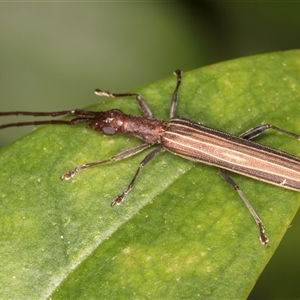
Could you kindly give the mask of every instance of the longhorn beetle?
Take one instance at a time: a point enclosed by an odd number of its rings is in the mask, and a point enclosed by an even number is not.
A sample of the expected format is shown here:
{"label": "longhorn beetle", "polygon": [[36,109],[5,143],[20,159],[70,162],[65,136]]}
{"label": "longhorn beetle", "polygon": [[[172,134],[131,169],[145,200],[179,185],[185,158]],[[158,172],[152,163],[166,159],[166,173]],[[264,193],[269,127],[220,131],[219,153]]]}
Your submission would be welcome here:
{"label": "longhorn beetle", "polygon": [[37,116],[52,116],[75,115],[72,120],[48,120],[12,123],[1,125],[0,129],[16,126],[51,124],[59,124],[74,125],[87,122],[89,128],[107,135],[123,134],[141,138],[145,143],[120,153],[108,159],[97,162],[87,163],[77,167],[62,175],[61,179],[68,180],[81,171],[97,165],[121,160],[134,155],[152,146],[156,146],[140,163],[129,185],[112,201],[111,206],[122,203],[126,195],[131,191],[142,168],[159,153],[165,150],[193,161],[200,162],[218,167],[221,175],[228,184],[236,190],[248,209],[258,227],[260,238],[263,245],[268,246],[268,241],[263,224],[261,220],[240,188],[228,175],[225,170],[237,173],[262,181],[296,191],[300,191],[300,159],[287,153],[253,142],[252,139],[269,129],[282,133],[299,140],[300,136],[287,131],[270,124],[260,125],[245,132],[238,137],[200,124],[193,121],[175,116],[178,90],[182,80],[182,74],[181,70],[176,70],[177,83],[172,96],[169,121],[164,121],[153,118],[152,113],[146,102],[139,94],[133,93],[118,94],[96,89],[94,94],[113,98],[134,97],[138,103],[143,116],[136,116],[128,115],[117,109],[113,109],[106,111],[89,111],[80,109],[51,112],[34,112],[20,111],[0,112],[0,116],[18,115]]}

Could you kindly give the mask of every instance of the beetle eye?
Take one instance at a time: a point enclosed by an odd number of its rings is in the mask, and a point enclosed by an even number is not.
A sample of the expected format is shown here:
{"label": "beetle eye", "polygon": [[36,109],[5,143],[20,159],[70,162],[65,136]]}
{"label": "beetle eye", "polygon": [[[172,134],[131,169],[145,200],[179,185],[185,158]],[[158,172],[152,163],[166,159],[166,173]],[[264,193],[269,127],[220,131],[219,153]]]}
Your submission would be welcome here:
{"label": "beetle eye", "polygon": [[116,133],[116,129],[112,127],[106,126],[107,127],[103,127],[102,130],[103,134],[108,135],[114,135]]}

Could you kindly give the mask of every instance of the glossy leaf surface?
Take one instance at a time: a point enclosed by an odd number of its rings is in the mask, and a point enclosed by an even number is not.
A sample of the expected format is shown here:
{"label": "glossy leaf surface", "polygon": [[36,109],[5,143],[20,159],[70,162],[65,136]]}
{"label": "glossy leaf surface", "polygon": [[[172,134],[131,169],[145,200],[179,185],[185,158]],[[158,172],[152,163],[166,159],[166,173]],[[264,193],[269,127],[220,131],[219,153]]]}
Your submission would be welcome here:
{"label": "glossy leaf surface", "polygon": [[[122,206],[111,209],[110,203],[128,184],[144,154],[82,172],[69,181],[60,181],[61,174],[83,163],[106,159],[141,142],[125,136],[105,136],[80,126],[71,127],[50,125],[39,129],[0,151],[0,194],[1,268],[0,277],[2,298],[100,299],[157,298],[246,298],[291,222],[299,206],[300,198],[298,193],[240,176],[232,175],[263,220],[270,240],[270,248],[264,248],[259,242],[257,229],[249,213],[235,192],[220,177],[216,168],[191,162],[165,152],[157,157],[143,169],[134,189]],[[299,110],[300,86],[300,51],[291,51],[243,58],[214,65],[184,73],[183,84],[179,94],[178,115],[236,135],[263,123],[270,123],[295,133],[300,132]],[[175,76],[136,90],[146,99],[155,117],[168,120],[170,100],[175,84]],[[285,151],[300,156],[300,146],[298,141],[271,131],[257,138],[256,141]],[[127,113],[140,114],[134,100],[104,99],[100,103],[88,108],[97,110],[120,109]]]}

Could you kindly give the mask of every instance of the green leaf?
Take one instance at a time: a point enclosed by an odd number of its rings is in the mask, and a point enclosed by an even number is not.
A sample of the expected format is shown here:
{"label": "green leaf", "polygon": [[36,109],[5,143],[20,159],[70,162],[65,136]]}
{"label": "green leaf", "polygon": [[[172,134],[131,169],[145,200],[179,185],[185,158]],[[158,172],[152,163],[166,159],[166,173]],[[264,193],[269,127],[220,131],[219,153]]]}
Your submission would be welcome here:
{"label": "green leaf", "polygon": [[[270,242],[270,247],[264,248],[259,241],[257,229],[248,211],[234,190],[221,179],[216,168],[188,161],[166,152],[153,159],[142,171],[133,190],[123,205],[111,209],[110,203],[128,184],[145,153],[114,163],[92,168],[77,175],[70,181],[60,181],[60,175],[80,164],[105,159],[139,144],[138,140],[124,136],[105,136],[80,126],[47,125],[15,142],[0,151],[1,215],[0,219],[1,245],[0,293],[2,298],[103,299],[121,299],[240,298],[246,298],[263,269],[270,259],[298,209],[300,198],[298,193],[233,174],[232,178],[238,183],[264,222]],[[184,73],[183,83],[179,93],[178,115],[236,135],[263,123],[270,123],[295,133],[300,132],[300,121],[298,117],[300,92],[300,50],[249,57],[226,62]],[[171,96],[176,81],[174,76],[137,90],[148,102],[156,118],[167,120]],[[298,142],[286,136],[270,131],[255,139],[259,142],[299,156],[300,150]],[[128,113],[139,114],[138,108],[134,100],[106,99],[88,109],[105,110],[116,107]]]}

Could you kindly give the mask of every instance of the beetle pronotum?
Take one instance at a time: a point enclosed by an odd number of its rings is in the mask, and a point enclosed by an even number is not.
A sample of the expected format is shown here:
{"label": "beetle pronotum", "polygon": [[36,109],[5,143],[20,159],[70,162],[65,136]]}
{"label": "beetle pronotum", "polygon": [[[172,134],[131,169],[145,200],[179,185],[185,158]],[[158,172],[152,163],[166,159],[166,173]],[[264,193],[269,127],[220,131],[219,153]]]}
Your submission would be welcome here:
{"label": "beetle pronotum", "polygon": [[265,124],[251,129],[240,135],[239,137],[207,127],[193,121],[175,116],[178,90],[182,79],[182,74],[181,70],[176,70],[177,82],[171,101],[170,118],[168,122],[159,120],[152,117],[152,112],[143,98],[135,93],[118,94],[96,89],[94,94],[112,98],[131,97],[136,98],[143,116],[133,116],[125,114],[121,111],[116,109],[105,111],[90,111],[78,109],[73,110],[50,112],[32,112],[20,111],[0,112],[0,116],[18,115],[37,116],[52,116],[75,115],[76,117],[70,120],[48,120],[12,123],[1,125],[0,129],[16,126],[51,124],[58,124],[75,125],[81,123],[88,123],[88,127],[96,131],[100,131],[106,135],[124,134],[141,138],[145,143],[120,153],[108,159],[97,162],[87,163],[77,167],[62,175],[60,179],[69,179],[79,172],[94,166],[123,159],[134,155],[152,146],[157,145],[140,163],[129,185],[112,201],[111,205],[120,204],[133,187],[140,171],[149,161],[162,151],[167,151],[193,161],[200,162],[218,167],[221,175],[229,185],[235,189],[247,207],[258,227],[261,242],[267,246],[268,240],[261,220],[238,185],[229,177],[225,170],[237,173],[292,190],[300,191],[300,159],[287,153],[253,142],[252,139],[270,128],[299,140],[300,136],[287,131],[270,124]]}

